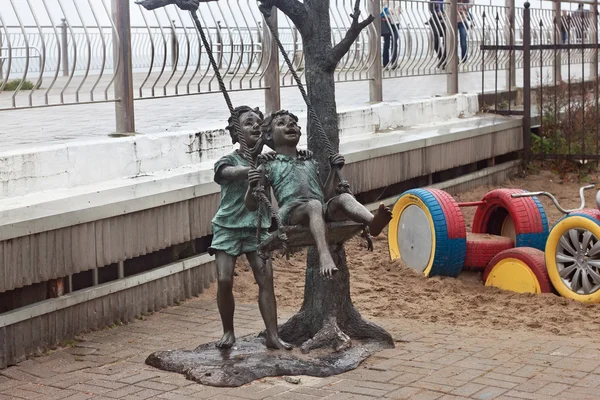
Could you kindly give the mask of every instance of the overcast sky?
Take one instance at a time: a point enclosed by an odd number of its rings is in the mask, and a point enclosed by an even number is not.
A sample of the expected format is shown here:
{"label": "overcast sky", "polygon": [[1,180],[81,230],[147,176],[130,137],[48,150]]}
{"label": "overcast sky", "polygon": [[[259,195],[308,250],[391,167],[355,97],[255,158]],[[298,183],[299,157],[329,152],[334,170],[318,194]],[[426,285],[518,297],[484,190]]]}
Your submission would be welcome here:
{"label": "overcast sky", "polygon": [[[103,3],[110,10],[111,0],[0,0],[0,16],[4,19],[4,23],[8,25],[17,25],[17,13],[24,25],[34,25],[32,9],[41,25],[50,25],[49,13],[54,20],[55,24],[59,24],[62,17],[66,16],[72,25],[81,25],[82,19],[86,26],[96,25],[93,9],[100,24],[108,25],[108,18]],[[233,12],[241,25],[244,25],[241,15],[248,16],[251,8],[255,15],[259,15],[254,0],[238,0],[226,2],[222,0],[219,5],[226,19],[229,21]],[[176,20],[176,25],[182,25],[173,5],[157,11],[158,18],[163,26],[167,23],[168,19]],[[145,25],[139,7],[131,0],[132,25]],[[533,8],[552,8],[552,1],[530,0]],[[498,5],[504,5],[504,0],[475,0],[475,4]],[[144,12],[149,24],[156,25],[156,19],[154,13]],[[188,14],[182,12],[181,16],[185,25],[191,25]],[[563,3],[563,9],[576,9],[576,3]],[[218,14],[218,6],[212,2],[211,8]],[[516,0],[517,6],[523,6],[525,0]],[[213,25],[211,16],[207,15],[207,24]],[[223,18],[215,14],[214,18],[218,20]],[[229,10],[227,4],[231,5],[233,11]],[[43,3],[47,4],[48,13]]]}

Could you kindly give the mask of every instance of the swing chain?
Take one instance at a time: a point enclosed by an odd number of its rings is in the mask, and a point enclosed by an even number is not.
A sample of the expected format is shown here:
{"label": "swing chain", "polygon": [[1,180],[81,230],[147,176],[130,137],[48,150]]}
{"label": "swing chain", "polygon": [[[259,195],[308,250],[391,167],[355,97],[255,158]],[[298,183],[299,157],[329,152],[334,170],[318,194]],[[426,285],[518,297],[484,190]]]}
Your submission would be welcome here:
{"label": "swing chain", "polygon": [[[285,61],[307,106],[309,116],[315,124],[319,135],[323,138],[328,156],[330,158],[337,154],[330,142],[329,138],[325,132],[320,120],[316,113],[300,79],[284,47],[279,38],[278,34],[270,20],[270,9],[261,5],[259,8],[263,15],[265,22],[269,29],[273,38],[277,44],[281,54]],[[349,183],[341,176],[339,169],[334,168],[338,178],[339,182],[337,189],[337,193],[347,193],[351,194]]]}
{"label": "swing chain", "polygon": [[[224,97],[231,115],[233,119],[234,127],[244,157],[249,163],[251,168],[255,169],[255,163],[240,126],[239,116],[236,114],[231,101],[218,67],[213,55],[211,47],[202,28],[201,23],[196,12],[190,11],[191,15],[206,51],[219,85],[220,90]],[[280,219],[278,215],[274,210],[262,187],[258,186],[254,189],[253,194],[259,201],[259,203],[265,203],[270,214],[275,220],[278,228],[282,227]],[[258,239],[260,239],[261,225],[262,221],[260,211],[257,212],[258,220],[258,225],[257,233]],[[285,242],[288,238],[282,232],[279,237]]]}

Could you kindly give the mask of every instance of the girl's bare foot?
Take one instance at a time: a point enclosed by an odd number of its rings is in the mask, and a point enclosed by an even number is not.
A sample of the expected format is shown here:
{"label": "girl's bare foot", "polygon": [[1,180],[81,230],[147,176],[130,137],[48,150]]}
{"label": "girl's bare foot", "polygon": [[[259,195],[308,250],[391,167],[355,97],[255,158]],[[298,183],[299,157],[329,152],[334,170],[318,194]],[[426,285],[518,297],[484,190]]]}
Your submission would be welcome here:
{"label": "girl's bare foot", "polygon": [[221,339],[216,345],[216,347],[223,349],[228,349],[232,347],[236,340],[234,333],[231,331],[229,331],[224,333]]}
{"label": "girl's bare foot", "polygon": [[390,208],[381,203],[378,209],[375,213],[373,219],[369,225],[370,234],[373,236],[378,236],[391,220],[392,218],[392,212]]}
{"label": "girl's bare foot", "polygon": [[284,341],[277,336],[273,337],[274,336],[267,335],[266,340],[266,344],[267,348],[274,349],[281,349],[290,350],[294,347],[292,345]]}

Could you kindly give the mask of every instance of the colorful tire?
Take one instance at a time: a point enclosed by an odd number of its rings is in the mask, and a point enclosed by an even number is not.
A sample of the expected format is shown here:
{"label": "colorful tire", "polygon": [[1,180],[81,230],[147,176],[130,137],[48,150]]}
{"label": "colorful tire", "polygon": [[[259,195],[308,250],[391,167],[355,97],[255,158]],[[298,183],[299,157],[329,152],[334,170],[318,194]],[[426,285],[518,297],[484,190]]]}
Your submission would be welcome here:
{"label": "colorful tire", "polygon": [[552,288],[544,260],[544,252],[537,249],[526,247],[521,247],[502,251],[493,258],[485,269],[483,275],[483,279],[485,286],[493,286],[505,290],[521,293],[552,293]]}
{"label": "colorful tire", "polygon": [[402,194],[395,203],[393,210],[393,218],[389,225],[388,238],[389,249],[392,260],[401,259],[407,266],[428,276],[438,275],[456,277],[460,272],[464,263],[466,252],[466,229],[463,216],[455,200],[446,192],[436,189],[413,189]]}
{"label": "colorful tire", "polygon": [[483,199],[486,203],[478,207],[473,220],[472,233],[487,233],[512,238],[516,247],[529,247],[544,250],[549,231],[547,218],[543,207],[537,197],[511,198],[513,193],[524,193],[525,191],[518,189],[496,189],[486,194]]}
{"label": "colorful tire", "polygon": [[546,257],[546,263],[548,274],[557,292],[564,297],[583,302],[600,303],[600,221],[594,217],[594,213],[582,213],[576,212],[562,218],[552,229],[548,238],[545,251]]}
{"label": "colorful tire", "polygon": [[513,240],[507,237],[489,234],[467,233],[466,240],[466,256],[464,266],[469,268],[484,269],[493,258],[499,253],[508,249],[514,248],[514,244]]}
{"label": "colorful tire", "polygon": [[577,214],[582,215],[586,215],[595,219],[599,221],[600,221],[600,210],[596,209],[583,209],[575,212],[570,215],[575,215]]}

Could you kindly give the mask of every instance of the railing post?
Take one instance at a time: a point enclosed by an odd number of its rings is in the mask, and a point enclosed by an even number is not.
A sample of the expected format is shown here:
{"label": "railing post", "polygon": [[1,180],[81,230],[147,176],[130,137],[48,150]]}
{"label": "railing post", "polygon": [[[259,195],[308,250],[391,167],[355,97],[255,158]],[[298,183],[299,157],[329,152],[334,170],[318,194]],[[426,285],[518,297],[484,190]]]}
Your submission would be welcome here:
{"label": "railing post", "polygon": [[3,79],[3,66],[2,51],[3,42],[2,35],[2,31],[0,31],[0,83]]}
{"label": "railing post", "polygon": [[[222,37],[221,32],[222,27],[221,26],[221,22],[217,20],[216,35],[216,40],[218,51],[218,67],[220,71],[222,68],[223,55],[224,49]],[[233,51],[233,49],[230,50]]]}
{"label": "railing post", "polygon": [[[507,32],[506,31],[507,45],[514,46],[516,42],[515,39],[515,0],[505,0],[506,11],[507,15],[508,24],[509,24]],[[508,68],[506,72],[507,75],[506,80],[508,88],[509,89],[516,87],[516,58],[513,50],[509,50],[509,52],[512,52],[513,56],[509,58],[509,64]]]}
{"label": "railing post", "polygon": [[[453,47],[451,43],[445,43],[447,57],[451,59],[448,64],[449,72],[447,76],[447,93],[451,95],[458,93],[458,67],[459,63],[458,56],[458,45],[459,41],[458,28],[458,13],[457,6],[458,8],[457,0],[450,0],[450,7],[449,22],[450,26],[446,28],[446,34],[453,38]],[[453,54],[449,52],[453,49]]]}
{"label": "railing post", "polygon": [[368,3],[369,13],[375,17],[373,24],[376,32],[369,31],[369,35],[374,35],[369,39],[369,43],[373,46],[374,61],[371,67],[369,85],[369,98],[371,103],[383,102],[382,78],[383,76],[382,55],[381,48],[381,20],[380,16],[381,12],[381,7],[380,0],[369,0]]}
{"label": "railing post", "polygon": [[175,20],[172,20],[171,29],[171,57],[172,69],[174,72],[177,68],[178,54],[178,42],[176,34]]}
{"label": "railing post", "polygon": [[531,56],[530,52],[531,34],[530,2],[525,2],[524,6],[523,25],[523,67],[524,71],[523,92],[523,105],[524,109],[523,120],[523,162],[526,167],[529,163],[530,159],[531,121]]}
{"label": "railing post", "polygon": [[62,62],[63,76],[69,76],[69,63],[68,40],[68,30],[66,18],[62,18],[61,31],[61,38],[62,58]]}
{"label": "railing post", "polygon": [[[556,22],[554,25],[554,44],[562,44],[562,21],[561,0],[554,0],[554,17]],[[562,81],[562,68],[561,61],[562,49],[555,51],[553,74],[553,80],[558,83]]]}
{"label": "railing post", "polygon": [[115,50],[115,65],[117,65],[117,60],[120,60],[118,70],[115,71],[115,95],[116,101],[115,105],[116,117],[116,133],[133,135],[135,131],[135,124],[133,92],[131,48],[130,9],[130,4],[129,0],[112,0],[112,17],[117,31],[117,35],[113,35],[113,46]]}
{"label": "railing post", "polygon": [[[265,109],[267,113],[280,110],[281,106],[280,91],[279,53],[277,43],[272,38],[267,24],[265,24],[263,28],[263,45],[264,51],[268,51],[268,59],[265,65]],[[278,31],[277,8],[273,7],[270,14],[269,22],[275,31]]]}
{"label": "railing post", "polygon": [[593,35],[592,44],[595,44],[594,48],[592,52],[592,57],[590,67],[590,79],[595,82],[598,78],[598,65],[597,61],[598,59],[597,55],[598,49],[598,3],[594,2],[591,6],[591,14],[592,19],[591,23],[594,27],[592,31]]}

